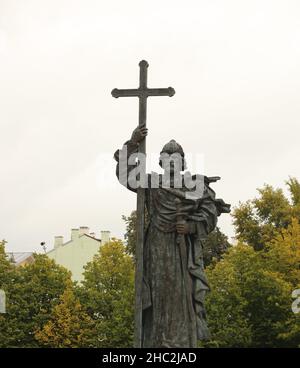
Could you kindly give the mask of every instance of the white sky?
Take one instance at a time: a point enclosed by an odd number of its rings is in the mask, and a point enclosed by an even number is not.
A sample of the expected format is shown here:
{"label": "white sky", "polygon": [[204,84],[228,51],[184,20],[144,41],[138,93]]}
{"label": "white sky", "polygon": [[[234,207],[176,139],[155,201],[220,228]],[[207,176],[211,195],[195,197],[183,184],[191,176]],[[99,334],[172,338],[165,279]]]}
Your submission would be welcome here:
{"label": "white sky", "polygon": [[[114,175],[115,167],[112,155],[130,135],[137,122],[138,103],[136,99],[113,99],[110,94],[113,87],[126,88],[136,87],[138,82],[138,61],[145,59],[150,63],[148,79],[150,87],[174,87],[177,93],[173,98],[163,97],[148,99],[148,121],[149,135],[147,147],[149,153],[157,153],[166,142],[173,138],[181,143],[186,152],[192,155],[200,154],[204,158],[205,174],[211,176],[220,175],[223,180],[213,185],[217,195],[234,206],[256,195],[256,188],[266,183],[282,187],[289,175],[299,177],[300,135],[300,2],[296,0],[248,0],[145,1],[58,0],[0,0],[0,189],[0,237],[9,241],[7,249],[11,251],[41,250],[39,243],[45,240],[48,249],[52,248],[54,235],[64,235],[68,240],[71,227],[86,225],[96,232],[108,229],[117,237],[122,237],[125,229],[121,216],[135,208],[135,195],[119,185]],[[230,215],[223,215],[219,222],[222,230],[229,236],[234,235]],[[148,168],[158,170],[158,163]]]}

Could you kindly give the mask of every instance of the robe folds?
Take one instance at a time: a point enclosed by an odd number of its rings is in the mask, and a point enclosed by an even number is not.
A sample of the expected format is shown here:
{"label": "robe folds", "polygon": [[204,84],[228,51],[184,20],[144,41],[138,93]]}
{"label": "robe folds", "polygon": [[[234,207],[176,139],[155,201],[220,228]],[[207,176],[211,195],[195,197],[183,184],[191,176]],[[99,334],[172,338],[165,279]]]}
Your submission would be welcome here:
{"label": "robe folds", "polygon": [[[230,206],[220,199],[216,199],[214,191],[210,188],[208,178],[206,178],[202,198],[196,199],[187,199],[185,195],[190,189],[184,186],[180,188],[165,188],[161,185],[157,188],[146,187],[146,206],[148,214],[149,222],[146,230],[143,255],[143,266],[144,270],[143,279],[142,302],[143,310],[142,347],[148,347],[193,348],[197,347],[197,340],[209,339],[209,332],[206,321],[206,315],[204,303],[205,294],[209,291],[209,285],[204,271],[203,254],[203,247],[206,237],[215,227],[217,223],[217,218],[221,213],[230,211]],[[180,198],[180,212],[191,226],[192,232],[181,236],[179,240],[176,230],[177,213],[176,198]],[[138,146],[127,140],[127,155],[137,152]],[[119,163],[119,150],[113,155],[117,161],[117,176],[123,175],[122,170],[124,170]],[[135,165],[127,165],[126,170],[128,175]],[[127,188],[136,192],[136,190],[127,184]],[[149,184],[151,180],[149,176]]]}

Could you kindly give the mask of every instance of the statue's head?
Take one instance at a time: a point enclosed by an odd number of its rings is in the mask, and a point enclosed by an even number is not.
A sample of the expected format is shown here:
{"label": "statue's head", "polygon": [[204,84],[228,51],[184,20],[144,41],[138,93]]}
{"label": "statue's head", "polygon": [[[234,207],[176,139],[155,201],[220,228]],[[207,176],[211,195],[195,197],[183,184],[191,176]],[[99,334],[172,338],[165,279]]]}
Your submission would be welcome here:
{"label": "statue's head", "polygon": [[174,140],[172,139],[166,144],[165,144],[160,153],[159,165],[166,170],[170,170],[171,173],[174,172],[174,168],[177,167],[179,168],[179,171],[183,171],[187,168],[186,167],[185,155],[181,145]]}

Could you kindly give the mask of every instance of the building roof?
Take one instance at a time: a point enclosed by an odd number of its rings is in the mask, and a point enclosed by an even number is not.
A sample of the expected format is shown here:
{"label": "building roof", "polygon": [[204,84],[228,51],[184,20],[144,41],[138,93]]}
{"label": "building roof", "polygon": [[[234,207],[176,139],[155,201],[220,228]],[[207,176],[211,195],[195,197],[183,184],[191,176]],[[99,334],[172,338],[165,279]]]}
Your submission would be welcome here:
{"label": "building roof", "polygon": [[[96,241],[97,242],[102,243],[101,239],[99,239],[88,234],[85,233],[80,235],[79,236],[78,238],[84,237],[85,236],[90,238]],[[71,239],[61,245],[60,248],[65,246],[68,245],[74,241],[75,240]],[[54,252],[57,249],[53,248],[51,250],[47,251],[46,255],[47,254]]]}
{"label": "building roof", "polygon": [[[77,238],[80,238],[84,236],[86,236],[96,241],[101,243],[101,240],[97,238],[93,237],[88,234],[85,233],[78,236],[80,237]],[[62,247],[68,244],[73,242],[73,239],[71,239],[61,245]],[[53,249],[49,251],[50,253]]]}
{"label": "building roof", "polygon": [[7,252],[7,254],[9,258],[9,260],[17,265],[21,263],[33,255],[33,252]]}
{"label": "building roof", "polygon": [[92,239],[97,240],[95,241],[101,242],[101,239],[99,239],[88,234],[83,234],[79,237],[86,235],[84,236],[87,236]]}

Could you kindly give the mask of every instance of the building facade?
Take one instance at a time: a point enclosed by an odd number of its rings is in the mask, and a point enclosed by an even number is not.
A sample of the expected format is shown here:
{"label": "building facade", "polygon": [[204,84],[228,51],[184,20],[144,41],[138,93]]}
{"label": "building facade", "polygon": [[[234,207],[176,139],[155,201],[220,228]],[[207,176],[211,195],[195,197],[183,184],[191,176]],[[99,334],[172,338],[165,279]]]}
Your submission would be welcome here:
{"label": "building facade", "polygon": [[82,226],[80,228],[72,229],[71,232],[71,239],[64,243],[64,240],[62,236],[55,236],[54,248],[47,253],[48,257],[54,260],[60,265],[71,271],[73,281],[81,282],[83,279],[84,266],[93,259],[94,255],[99,251],[100,246],[104,244],[110,240],[110,231],[101,231],[101,239],[96,238],[95,233],[90,233],[88,227]]}

